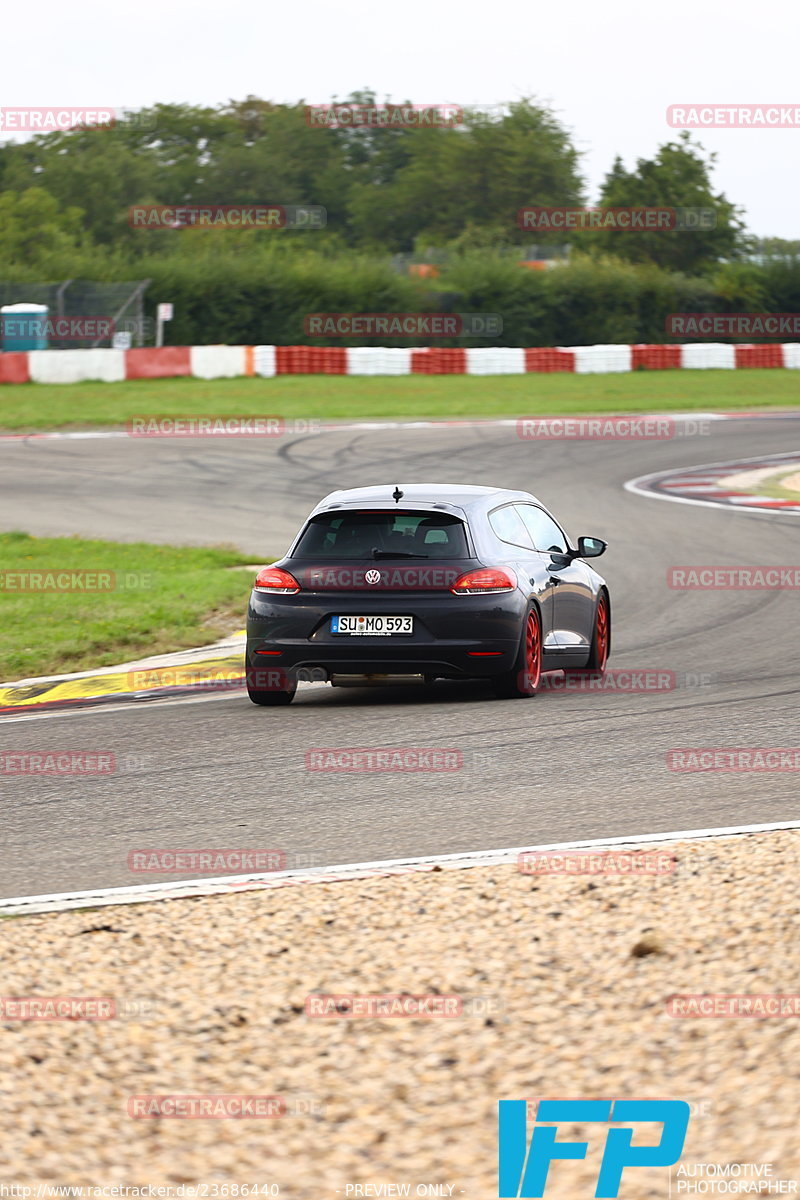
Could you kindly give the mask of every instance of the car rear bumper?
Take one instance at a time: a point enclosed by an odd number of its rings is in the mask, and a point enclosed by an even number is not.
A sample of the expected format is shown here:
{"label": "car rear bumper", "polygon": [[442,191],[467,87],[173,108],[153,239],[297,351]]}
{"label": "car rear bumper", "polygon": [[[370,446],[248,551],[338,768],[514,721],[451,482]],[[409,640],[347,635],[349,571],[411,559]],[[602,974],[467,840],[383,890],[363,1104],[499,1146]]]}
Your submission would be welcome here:
{"label": "car rear bumper", "polygon": [[305,648],[287,647],[279,656],[258,654],[259,645],[248,643],[247,666],[255,671],[277,668],[291,674],[302,670],[312,677],[322,668],[327,678],[333,674],[352,675],[432,675],[455,678],[486,677],[511,669],[516,658],[518,644],[493,648],[481,646],[479,655],[471,655],[468,647],[432,647],[424,654],[418,653],[380,651],[376,647],[365,646],[357,653],[351,649],[342,647],[337,654],[327,648],[325,653],[314,653]]}
{"label": "car rear bumper", "polygon": [[[322,669],[326,675],[432,675],[455,678],[487,677],[512,669],[518,652],[527,599],[518,591],[480,596],[425,595],[412,597],[407,594],[371,596],[368,604],[351,595],[273,596],[252,593],[247,625],[247,667],[253,670],[276,668],[291,674]],[[412,635],[368,636],[335,635],[330,632],[331,615],[361,614],[414,615],[415,627]]]}

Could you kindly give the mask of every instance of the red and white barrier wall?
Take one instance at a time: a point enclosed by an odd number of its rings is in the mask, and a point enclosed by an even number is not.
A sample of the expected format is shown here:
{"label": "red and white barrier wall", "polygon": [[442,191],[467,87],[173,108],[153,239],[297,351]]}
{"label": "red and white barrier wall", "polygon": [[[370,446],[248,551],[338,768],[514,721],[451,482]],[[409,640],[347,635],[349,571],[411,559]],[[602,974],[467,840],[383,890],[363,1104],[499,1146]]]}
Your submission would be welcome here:
{"label": "red and white barrier wall", "polygon": [[54,350],[0,353],[0,383],[70,383],[93,380],[109,382],[182,376],[206,379],[247,376],[271,377],[286,374],[323,374],[383,376],[417,374],[452,374],[493,375],[560,372],[599,373],[673,369],[800,368],[800,344],[736,345],[717,343],[694,343],[681,345],[599,345],[557,348],[511,348],[503,347],[445,348],[269,346],[236,346],[216,345],[136,349]]}

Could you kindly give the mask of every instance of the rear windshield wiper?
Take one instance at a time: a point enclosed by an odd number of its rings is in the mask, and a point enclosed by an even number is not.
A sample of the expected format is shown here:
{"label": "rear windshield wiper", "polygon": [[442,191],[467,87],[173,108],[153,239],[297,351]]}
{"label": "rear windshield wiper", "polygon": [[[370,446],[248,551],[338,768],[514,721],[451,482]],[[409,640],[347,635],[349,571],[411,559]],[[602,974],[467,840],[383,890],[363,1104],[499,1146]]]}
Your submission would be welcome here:
{"label": "rear windshield wiper", "polygon": [[420,554],[404,551],[392,551],[373,548],[372,553],[373,558],[377,559],[390,558],[429,558],[428,554]]}

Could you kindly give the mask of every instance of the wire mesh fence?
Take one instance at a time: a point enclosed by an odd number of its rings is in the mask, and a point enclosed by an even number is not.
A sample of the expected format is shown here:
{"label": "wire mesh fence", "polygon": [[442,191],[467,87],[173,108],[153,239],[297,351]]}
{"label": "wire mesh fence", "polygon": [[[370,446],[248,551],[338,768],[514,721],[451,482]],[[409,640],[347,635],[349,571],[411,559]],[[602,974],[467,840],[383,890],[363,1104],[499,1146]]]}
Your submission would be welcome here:
{"label": "wire mesh fence", "polygon": [[154,321],[144,316],[144,295],[151,280],[104,282],[76,279],[59,281],[27,283],[0,281],[0,307],[22,305],[46,306],[48,313],[41,313],[24,323],[20,317],[7,317],[0,333],[21,336],[26,328],[33,328],[41,341],[46,341],[48,349],[80,349],[106,347],[121,343],[117,335],[123,334],[122,343],[132,346],[140,346],[153,342]]}

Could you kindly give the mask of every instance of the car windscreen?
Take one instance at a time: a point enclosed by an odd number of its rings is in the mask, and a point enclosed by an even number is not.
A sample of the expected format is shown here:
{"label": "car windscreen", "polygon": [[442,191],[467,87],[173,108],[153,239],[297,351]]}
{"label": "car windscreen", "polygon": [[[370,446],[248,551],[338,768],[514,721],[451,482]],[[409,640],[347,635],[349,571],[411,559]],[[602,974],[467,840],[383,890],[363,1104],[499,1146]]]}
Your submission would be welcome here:
{"label": "car windscreen", "polygon": [[410,557],[463,559],[469,557],[464,524],[459,518],[446,513],[432,513],[428,511],[387,510],[383,511],[339,511],[321,514],[311,519],[292,553],[292,559],[316,560]]}

